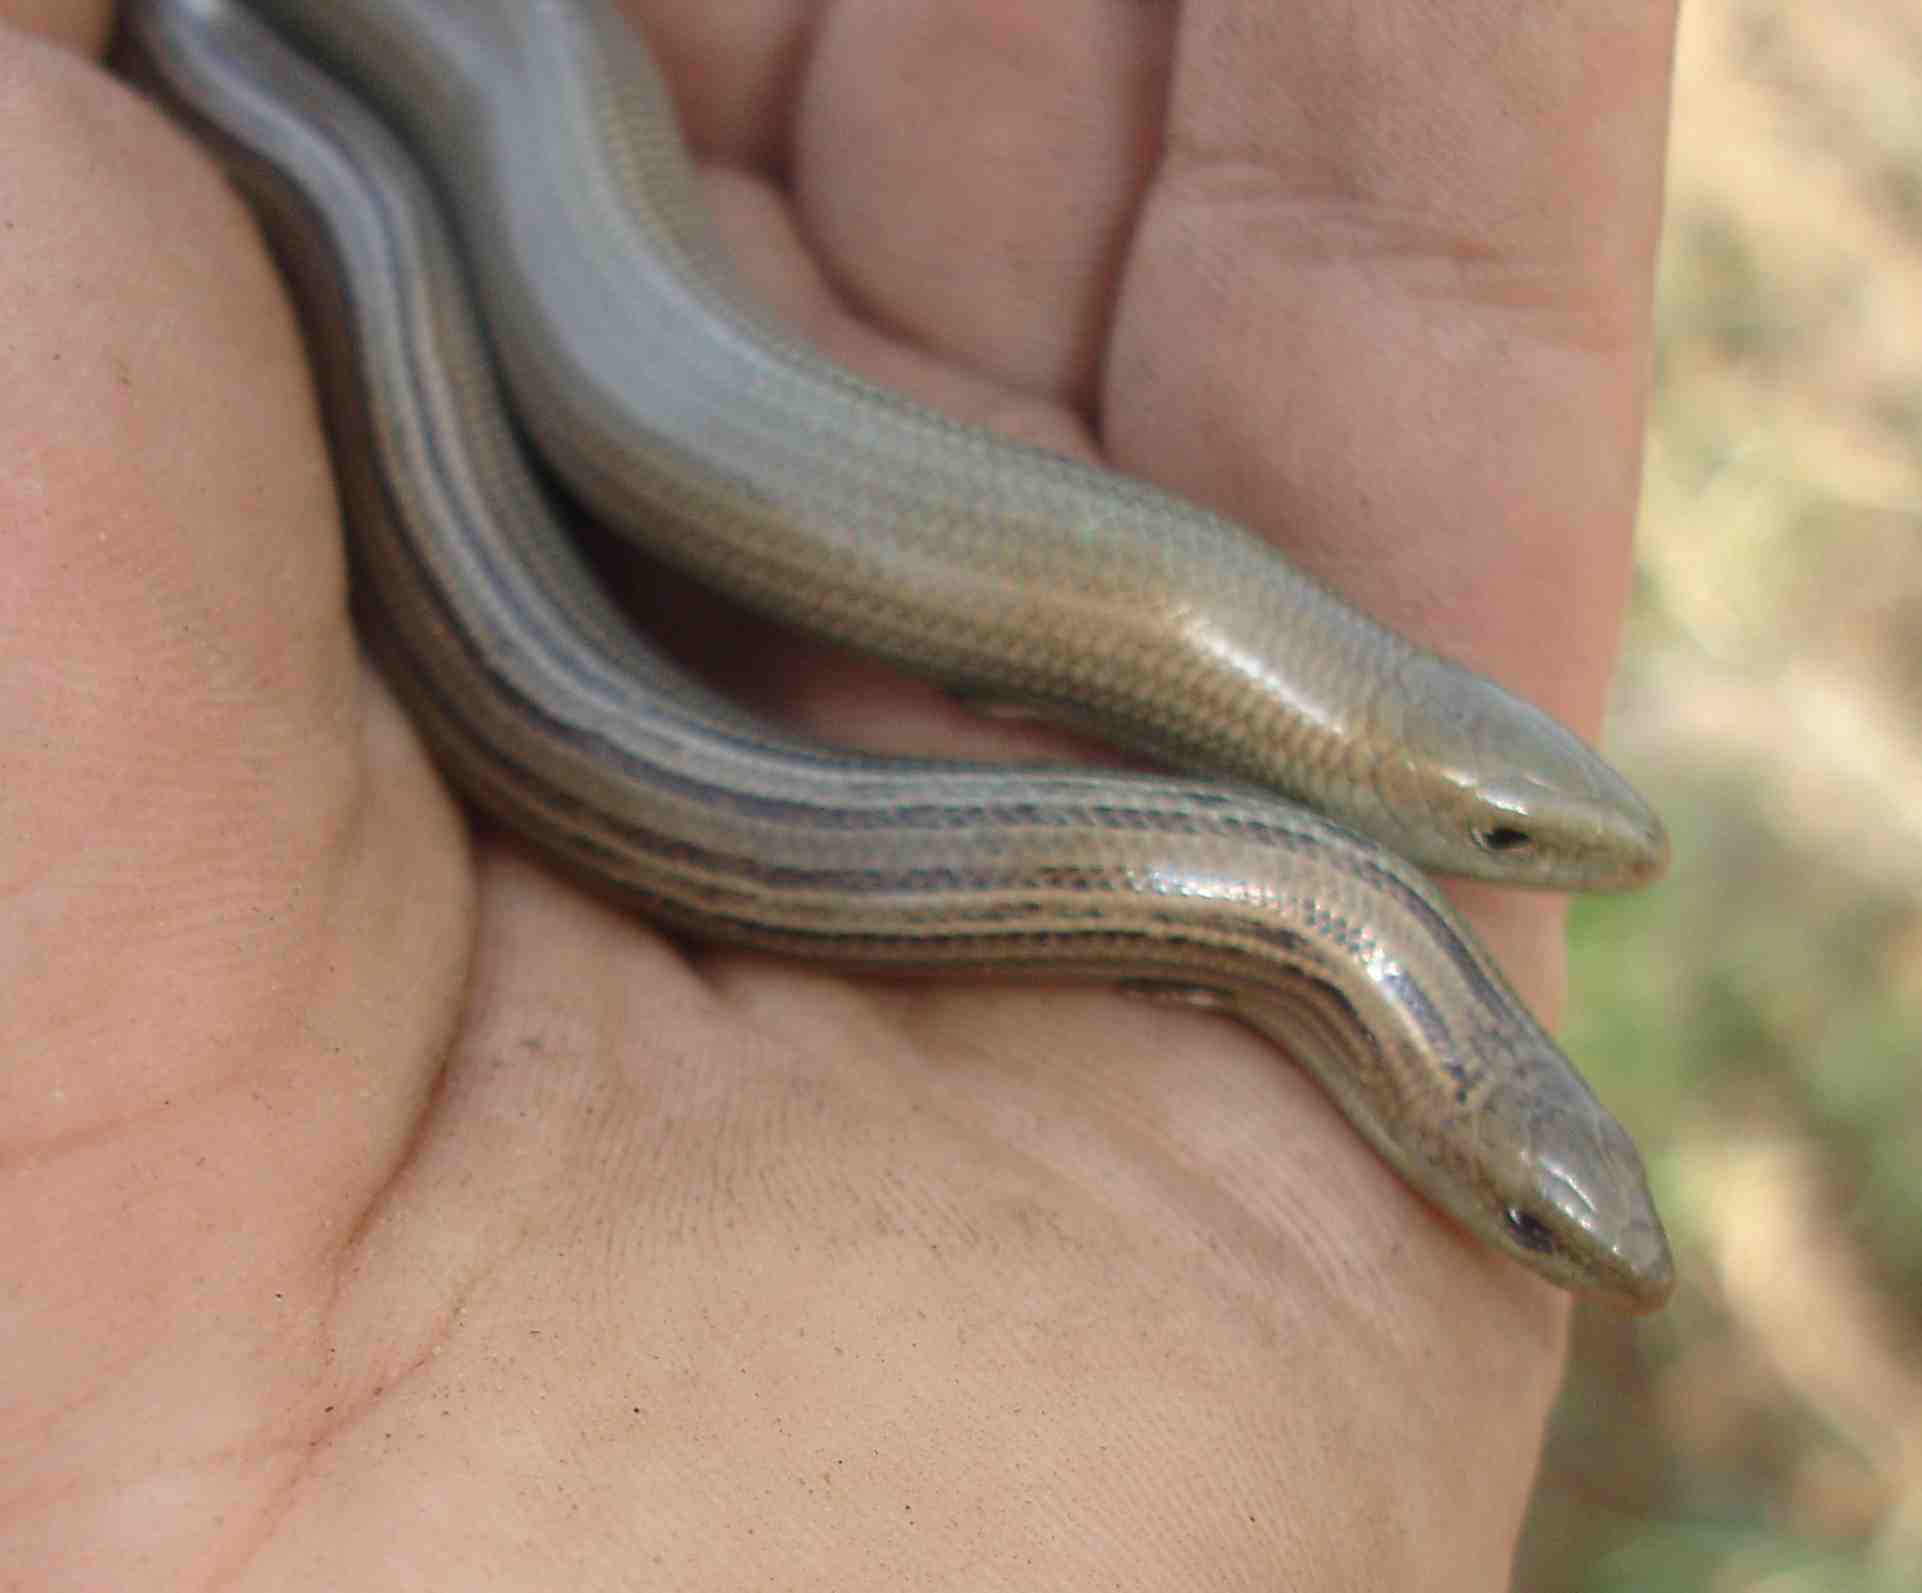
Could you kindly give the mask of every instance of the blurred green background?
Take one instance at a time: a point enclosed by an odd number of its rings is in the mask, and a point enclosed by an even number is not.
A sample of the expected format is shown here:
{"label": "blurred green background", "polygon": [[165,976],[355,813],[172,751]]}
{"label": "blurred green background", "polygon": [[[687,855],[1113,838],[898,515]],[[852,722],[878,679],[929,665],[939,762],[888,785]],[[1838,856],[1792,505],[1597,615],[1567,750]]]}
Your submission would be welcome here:
{"label": "blurred green background", "polygon": [[1684,0],[1637,598],[1609,748],[1671,821],[1678,859],[1670,880],[1644,896],[1581,903],[1574,918],[1570,1048],[1644,1146],[1677,1250],[1683,1286],[1665,1314],[1637,1324],[1586,1309],[1514,1582],[1519,1593],[1798,1593],[1829,1589],[1922,1590],[1922,677],[1922,5],[1912,0]]}

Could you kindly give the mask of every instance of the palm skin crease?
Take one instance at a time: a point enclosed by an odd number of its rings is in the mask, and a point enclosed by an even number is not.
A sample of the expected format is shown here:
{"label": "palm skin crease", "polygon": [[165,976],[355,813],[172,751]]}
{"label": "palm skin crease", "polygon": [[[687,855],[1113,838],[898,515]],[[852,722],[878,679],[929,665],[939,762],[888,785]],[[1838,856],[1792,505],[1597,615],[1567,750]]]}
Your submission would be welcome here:
{"label": "palm skin crease", "polygon": [[[1491,1587],[1504,1577],[1563,1353],[1565,1302],[1438,1219],[1377,1163],[1306,1079],[1232,1024],[1103,992],[867,982],[673,944],[465,824],[347,628],[336,506],[293,323],[247,219],[200,156],[88,63],[108,23],[99,6],[0,0],[0,305],[0,703],[1,1162],[8,1247],[0,1578],[33,1587]],[[1264,527],[1373,610],[1593,730],[1626,585],[1672,17],[1540,16],[1521,5],[1274,7],[764,0],[758,7],[638,6],[673,77],[744,279],[835,358],[967,418],[1116,464]],[[679,598],[676,640],[772,713],[874,750],[1018,757],[1071,746]],[[1474,915],[1539,1003],[1558,989],[1554,904],[1477,890]]]}

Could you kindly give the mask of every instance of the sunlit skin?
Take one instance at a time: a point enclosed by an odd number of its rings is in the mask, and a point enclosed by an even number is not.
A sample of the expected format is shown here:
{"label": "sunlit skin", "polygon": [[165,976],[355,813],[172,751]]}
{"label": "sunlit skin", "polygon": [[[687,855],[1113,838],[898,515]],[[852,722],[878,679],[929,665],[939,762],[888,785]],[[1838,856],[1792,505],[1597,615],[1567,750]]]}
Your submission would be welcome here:
{"label": "sunlit skin", "polygon": [[[345,626],[334,501],[289,316],[249,223],[202,162],[77,58],[0,34],[0,300],[10,307],[0,351],[0,638],[8,754],[0,830],[0,958],[10,1381],[0,1563],[23,1586],[552,1586],[631,1582],[736,1588],[749,1576],[892,1588],[980,1574],[1046,1586],[1502,1586],[1561,1358],[1566,1304],[1410,1195],[1303,1076],[1235,1024],[1102,992],[857,983],[750,957],[691,954],[466,829]],[[1627,578],[1671,24],[1665,9],[1265,6],[770,4],[663,8],[656,31],[707,166],[704,189],[754,288],[837,358],[938,405],[1207,499],[1266,531],[1367,608],[1594,732]],[[806,729],[888,751],[1005,754],[1067,747],[721,613],[665,587],[680,648]],[[1554,903],[1473,890],[1465,900],[1538,1011],[1553,1012],[1559,967]],[[98,8],[0,0],[0,16],[98,42]],[[1137,203],[1164,132],[1171,157]]]}

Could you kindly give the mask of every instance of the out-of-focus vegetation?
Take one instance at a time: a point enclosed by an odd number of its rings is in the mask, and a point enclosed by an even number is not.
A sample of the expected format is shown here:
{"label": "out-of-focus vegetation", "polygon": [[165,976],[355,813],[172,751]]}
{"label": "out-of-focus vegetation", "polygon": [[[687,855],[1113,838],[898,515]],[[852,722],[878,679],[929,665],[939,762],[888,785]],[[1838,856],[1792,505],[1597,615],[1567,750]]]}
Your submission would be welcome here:
{"label": "out-of-focus vegetation", "polygon": [[1587,1311],[1514,1584],[1523,1593],[1785,1593],[1922,1588],[1922,6],[1906,0],[1685,0],[1637,604],[1611,749],[1669,816],[1679,857],[1670,881],[1646,896],[1584,903],[1577,911],[1571,1049],[1644,1144],[1678,1251],[1683,1287],[1668,1313],[1638,1324]]}

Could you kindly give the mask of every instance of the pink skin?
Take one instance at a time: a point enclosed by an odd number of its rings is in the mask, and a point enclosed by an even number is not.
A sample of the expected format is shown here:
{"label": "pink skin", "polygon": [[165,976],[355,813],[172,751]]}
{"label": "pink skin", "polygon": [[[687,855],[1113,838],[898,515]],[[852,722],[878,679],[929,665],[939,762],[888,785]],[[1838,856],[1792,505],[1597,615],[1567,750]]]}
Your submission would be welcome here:
{"label": "pink skin", "polygon": [[[31,1587],[549,1586],[559,1558],[583,1587],[653,1564],[670,1585],[914,1586],[968,1568],[1037,1586],[1494,1586],[1503,1581],[1564,1349],[1565,1299],[1463,1237],[1378,1165],[1312,1084],[1235,1024],[1095,992],[859,983],[748,956],[695,954],[581,897],[502,844],[472,839],[344,625],[334,508],[292,325],[244,216],[198,157],[75,56],[0,32],[0,724],[0,1230],[10,1237],[0,1566]],[[683,0],[645,8],[708,166],[707,194],[751,284],[839,360],[961,415],[1126,468],[1249,520],[1376,613],[1593,731],[1626,590],[1672,19],[1665,8],[1194,0],[1179,11],[1134,0],[774,0],[725,8]],[[969,715],[923,688],[684,601],[678,640],[799,724],[880,750],[1058,754],[1066,739]],[[1552,1014],[1561,971],[1553,901],[1460,891],[1537,1006]],[[0,21],[92,48],[101,6],[0,0]]]}

